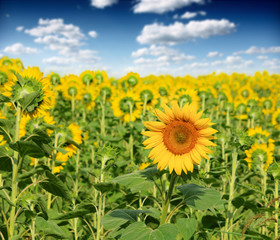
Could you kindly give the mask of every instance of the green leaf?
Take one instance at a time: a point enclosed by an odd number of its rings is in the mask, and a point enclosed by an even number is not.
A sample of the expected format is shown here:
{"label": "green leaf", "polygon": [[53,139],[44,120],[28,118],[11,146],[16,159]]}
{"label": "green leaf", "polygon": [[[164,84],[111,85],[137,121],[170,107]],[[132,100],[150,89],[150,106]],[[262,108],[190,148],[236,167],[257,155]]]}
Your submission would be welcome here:
{"label": "green leaf", "polygon": [[54,175],[48,171],[45,172],[47,178],[46,178],[44,182],[41,182],[39,183],[42,188],[54,195],[59,196],[69,201],[71,201],[71,196],[69,191],[62,181]]}
{"label": "green leaf", "polygon": [[52,141],[48,134],[46,132],[39,128],[35,128],[32,133],[31,137],[30,137],[33,141],[41,143],[50,143]]}
{"label": "green leaf", "polygon": [[77,147],[78,148],[80,148],[80,145],[71,138],[67,136],[66,139],[66,141],[65,142],[69,144],[71,144]]}
{"label": "green leaf", "polygon": [[75,210],[72,211],[67,213],[62,214],[52,219],[57,220],[66,220],[75,218],[82,217],[87,214],[91,213],[95,213],[96,211],[96,206],[90,203],[83,203],[78,205],[77,205]]}
{"label": "green leaf", "polygon": [[18,152],[22,158],[27,155],[31,156],[29,157],[40,158],[45,156],[45,152],[35,143],[32,141],[21,141],[21,140],[14,143],[10,142],[10,147],[14,150]]}
{"label": "green leaf", "polygon": [[7,119],[0,119],[0,135],[3,135],[5,140],[7,140],[9,142],[12,140],[10,135],[10,131],[13,126],[13,122]]}
{"label": "green leaf", "polygon": [[11,100],[9,97],[5,96],[2,94],[0,94],[0,103],[6,102],[10,102]]}
{"label": "green leaf", "polygon": [[48,212],[47,205],[42,196],[40,194],[37,199],[37,204],[39,207],[43,215],[43,218],[46,220],[48,220]]}
{"label": "green leaf", "polygon": [[101,221],[104,227],[109,230],[109,229],[113,229],[116,228],[129,221],[134,222],[138,221],[137,220],[138,215],[142,213],[147,213],[150,211],[140,210],[121,209],[116,209],[111,212],[103,217],[102,217]]}
{"label": "green leaf", "polygon": [[130,239],[137,240],[175,240],[177,235],[177,229],[175,225],[171,224],[164,224],[155,230],[153,230],[149,228],[142,222],[135,222],[122,231],[122,233],[121,240],[132,240]]}
{"label": "green leaf", "polygon": [[37,231],[39,232],[43,232],[46,236],[51,236],[57,239],[72,239],[71,233],[65,232],[54,222],[55,221],[49,220],[48,221],[41,217],[37,217],[35,222]]}
{"label": "green leaf", "polygon": [[195,209],[204,210],[208,209],[214,206],[215,206],[215,204],[219,202],[220,198],[220,193],[217,191],[213,189],[207,188],[194,184],[185,184],[178,187],[177,188],[184,196],[187,205],[189,205],[195,208]]}
{"label": "green leaf", "polygon": [[279,164],[276,162],[275,162],[271,165],[270,166],[268,170],[269,173],[272,174],[273,178],[276,179],[280,179],[280,164]]}
{"label": "green leaf", "polygon": [[45,168],[40,165],[35,168],[33,168],[29,171],[19,175],[19,181],[22,181],[27,179],[36,174],[42,174],[45,170]]}
{"label": "green leaf", "polygon": [[22,108],[22,112],[23,111],[34,103],[37,97],[39,97],[41,93],[40,91],[36,91],[26,95],[18,100]]}
{"label": "green leaf", "polygon": [[101,192],[102,192],[102,194],[106,192],[111,191],[114,189],[114,185],[111,183],[98,183],[93,185],[95,189]]}
{"label": "green leaf", "polygon": [[149,180],[147,180],[147,176],[145,176],[145,172],[139,171],[136,172],[119,176],[113,179],[112,181],[119,184],[124,186],[128,188],[133,192],[137,192],[145,190],[147,190],[153,187],[153,182],[152,182]]}
{"label": "green leaf", "polygon": [[185,219],[187,218],[181,218],[176,221],[176,225],[178,229],[182,236],[183,236],[184,240],[189,240],[192,236],[196,230],[198,225],[197,220],[193,218]]}
{"label": "green leaf", "polygon": [[14,205],[2,190],[0,192],[0,198],[1,198],[9,204],[9,205],[14,206],[15,206],[15,203]]}
{"label": "green leaf", "polygon": [[0,146],[0,170],[5,171],[11,172],[12,170],[12,163],[11,159],[12,160],[5,148],[4,146]]}
{"label": "green leaf", "polygon": [[4,238],[4,239],[8,239],[8,235],[7,226],[4,224],[0,224],[0,233],[2,233],[2,234]]}

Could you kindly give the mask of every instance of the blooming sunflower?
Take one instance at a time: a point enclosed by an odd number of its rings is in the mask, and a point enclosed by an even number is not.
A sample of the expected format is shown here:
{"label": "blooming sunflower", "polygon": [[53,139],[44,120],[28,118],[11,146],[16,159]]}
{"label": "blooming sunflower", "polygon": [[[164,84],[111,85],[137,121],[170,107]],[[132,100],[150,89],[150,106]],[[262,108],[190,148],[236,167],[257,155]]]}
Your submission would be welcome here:
{"label": "blooming sunflower", "polygon": [[88,87],[92,84],[94,83],[94,77],[95,75],[93,71],[87,70],[83,72],[82,72],[79,77],[80,77],[81,80],[83,84],[87,86]]}
{"label": "blooming sunflower", "polygon": [[87,110],[89,110],[95,107],[95,101],[94,101],[96,97],[95,93],[95,89],[94,89],[93,85],[91,85],[87,88],[83,88],[82,91],[81,96],[82,94],[82,102],[84,106],[85,106]]}
{"label": "blooming sunflower", "polygon": [[112,101],[112,106],[113,112],[116,117],[122,117],[122,118],[125,122],[134,121],[141,116],[142,104],[135,94],[134,92],[130,91],[125,92],[119,91],[119,93],[115,95]]}
{"label": "blooming sunflower", "polygon": [[263,143],[267,141],[270,134],[268,131],[262,130],[262,127],[257,127],[255,128],[249,128],[248,131],[248,136],[250,136],[255,137],[258,143]]}
{"label": "blooming sunflower", "polygon": [[56,156],[56,160],[60,161],[63,165],[73,154],[75,154],[77,150],[77,147],[72,144],[67,144],[67,138],[71,137],[70,138],[77,143],[80,144],[82,143],[82,131],[79,126],[74,123],[72,123],[66,128],[61,128],[60,131],[56,134],[60,137],[59,138],[58,140],[59,144],[64,144],[63,147],[63,148],[68,152],[64,154],[60,152],[58,152]]}
{"label": "blooming sunflower", "polygon": [[253,144],[249,150],[245,150],[246,157],[245,160],[246,161],[248,162],[248,167],[250,171],[252,167],[255,168],[258,166],[262,167],[266,172],[269,166],[269,165],[273,163],[273,156],[274,146],[273,142],[275,141],[271,140],[270,139],[268,144],[262,143],[261,144],[255,143],[254,146]]}
{"label": "blooming sunflower", "polygon": [[105,83],[103,82],[108,82],[108,76],[106,72],[106,71],[103,70],[101,71],[98,70],[94,72],[94,82],[98,84]]}
{"label": "blooming sunflower", "polygon": [[128,74],[120,79],[120,81],[122,84],[124,89],[128,88],[127,87],[131,89],[132,88],[136,86],[140,80],[141,80],[139,75],[138,73],[130,72]]}
{"label": "blooming sunflower", "polygon": [[3,65],[5,66],[0,66],[0,92],[5,95],[10,97],[11,96],[12,84],[13,86],[12,74],[9,70],[7,66]]}
{"label": "blooming sunflower", "polygon": [[2,94],[12,98],[13,100],[17,104],[21,102],[24,98],[26,96],[30,94],[38,93],[32,103],[27,106],[24,110],[24,114],[28,114],[31,116],[36,116],[42,112],[49,109],[53,106],[51,100],[54,96],[54,93],[50,89],[50,84],[47,78],[43,78],[43,74],[38,67],[29,67],[20,72],[20,80],[14,74],[13,76],[11,88],[11,92],[5,92]]}
{"label": "blooming sunflower", "polygon": [[177,175],[181,175],[182,170],[186,173],[189,171],[193,172],[193,164],[200,165],[201,157],[209,159],[206,153],[211,153],[212,151],[206,146],[215,146],[215,144],[209,140],[214,139],[213,134],[218,131],[209,127],[213,124],[209,118],[201,119],[203,111],[198,112],[194,104],[185,104],[181,110],[176,102],[173,102],[172,109],[165,105],[163,106],[164,112],[157,109],[154,110],[158,118],[161,122],[148,121],[143,124],[151,131],[144,131],[142,134],[151,138],[144,141],[145,149],[152,149],[148,157],[153,159],[153,163],[158,164],[157,168],[161,170],[168,166],[170,174],[174,169]]}
{"label": "blooming sunflower", "polygon": [[80,87],[79,79],[76,75],[72,74],[71,74],[67,76],[66,76],[61,79],[61,85],[58,86],[58,90],[61,91],[62,91],[63,97],[67,100],[71,100],[73,99],[78,100],[82,100],[81,91],[79,91]]}

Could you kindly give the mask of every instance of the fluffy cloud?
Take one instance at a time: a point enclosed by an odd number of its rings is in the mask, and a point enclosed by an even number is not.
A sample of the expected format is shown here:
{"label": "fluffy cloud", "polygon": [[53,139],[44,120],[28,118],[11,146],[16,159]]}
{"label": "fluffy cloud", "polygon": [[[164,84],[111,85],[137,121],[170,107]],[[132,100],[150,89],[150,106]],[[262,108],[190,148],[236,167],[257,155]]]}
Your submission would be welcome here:
{"label": "fluffy cloud", "polygon": [[267,60],[268,58],[268,56],[261,55],[256,57],[258,58],[256,59],[261,60]]}
{"label": "fluffy cloud", "polygon": [[16,29],[16,31],[20,32],[25,28],[22,26],[18,26]]}
{"label": "fluffy cloud", "polygon": [[280,46],[276,46],[265,48],[266,47],[261,47],[251,46],[250,48],[246,50],[242,50],[234,53],[234,55],[245,54],[263,54],[276,53],[280,53]]}
{"label": "fluffy cloud", "polygon": [[204,16],[206,15],[206,12],[204,11],[200,11],[198,12],[186,12],[179,18],[184,19],[190,19],[195,17],[199,15]]}
{"label": "fluffy cloud", "polygon": [[117,0],[91,0],[91,6],[98,8],[103,9],[106,7],[108,7],[112,5],[117,3],[119,1]]}
{"label": "fluffy cloud", "polygon": [[194,3],[199,4],[204,4],[205,0],[137,0],[137,4],[133,7],[134,13],[156,13],[161,14],[166,12],[173,11],[180,8],[188,6]]}
{"label": "fluffy cloud", "polygon": [[137,41],[142,44],[176,44],[189,41],[196,38],[207,38],[211,36],[228,34],[232,32],[235,28],[235,24],[225,19],[217,20],[213,20],[207,19],[209,20],[197,21],[191,21],[186,24],[180,22],[176,22],[167,26],[162,24],[154,23],[149,25],[145,25],[141,33],[142,34],[137,37]]}
{"label": "fluffy cloud", "polygon": [[270,60],[266,60],[263,64],[263,66],[267,67],[272,70],[279,72],[280,72],[280,60],[276,58]]}
{"label": "fluffy cloud", "polygon": [[90,36],[93,38],[96,38],[98,35],[96,31],[89,31],[88,34]]}
{"label": "fluffy cloud", "polygon": [[39,52],[39,50],[35,48],[27,47],[26,47],[21,43],[16,43],[10,46],[5,47],[3,51],[3,52],[17,55],[31,54],[35,54]]}
{"label": "fluffy cloud", "polygon": [[211,58],[214,57],[219,57],[223,56],[223,54],[216,51],[211,51],[213,52],[209,52],[207,55],[207,57]]}

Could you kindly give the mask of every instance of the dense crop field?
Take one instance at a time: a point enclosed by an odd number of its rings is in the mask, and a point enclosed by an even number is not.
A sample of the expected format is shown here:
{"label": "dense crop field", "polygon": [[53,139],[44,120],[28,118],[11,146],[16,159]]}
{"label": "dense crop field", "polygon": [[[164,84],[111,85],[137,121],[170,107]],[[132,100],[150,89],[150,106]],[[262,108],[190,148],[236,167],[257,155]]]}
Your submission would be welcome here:
{"label": "dense crop field", "polygon": [[24,67],[20,60],[3,57],[0,62],[0,239],[108,239],[139,240],[220,239],[224,240],[243,239],[279,239],[279,232],[280,124],[280,75],[256,72],[253,76],[236,73],[229,75],[224,73],[193,77],[156,76],[152,75],[143,78],[133,71],[120,79],[109,78],[105,72],[86,70],[78,76],[72,74],[61,76],[55,73],[45,74],[37,67]]}

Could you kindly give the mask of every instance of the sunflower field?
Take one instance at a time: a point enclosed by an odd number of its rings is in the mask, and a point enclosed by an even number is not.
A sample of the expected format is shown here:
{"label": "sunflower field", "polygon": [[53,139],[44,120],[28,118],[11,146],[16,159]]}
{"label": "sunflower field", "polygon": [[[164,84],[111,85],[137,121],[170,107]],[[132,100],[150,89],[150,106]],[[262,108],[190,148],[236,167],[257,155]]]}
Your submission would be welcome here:
{"label": "sunflower field", "polygon": [[131,72],[119,79],[109,78],[106,72],[87,70],[78,75],[71,74],[62,76],[56,73],[45,74],[37,67],[24,67],[21,60],[4,57],[0,58],[0,240],[33,239],[62,239],[103,240],[107,239],[134,240],[199,240],[280,239],[279,227],[280,129],[280,75],[258,72],[252,76],[236,73],[230,75],[213,73],[195,78],[191,76],[177,77],[166,75],[141,77],[138,73]]}

